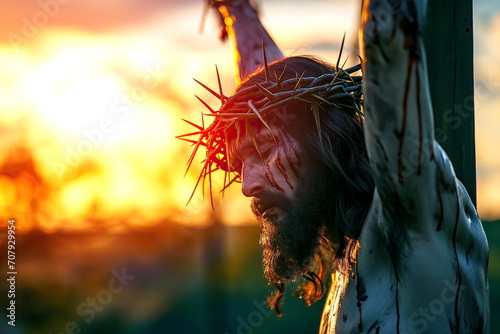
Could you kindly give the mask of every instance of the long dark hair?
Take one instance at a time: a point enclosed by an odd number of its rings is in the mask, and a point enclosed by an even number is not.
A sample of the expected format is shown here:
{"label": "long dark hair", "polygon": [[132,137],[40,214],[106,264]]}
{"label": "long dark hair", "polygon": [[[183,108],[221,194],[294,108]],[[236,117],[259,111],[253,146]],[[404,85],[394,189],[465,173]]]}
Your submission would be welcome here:
{"label": "long dark hair", "polygon": [[[283,108],[286,116],[277,118],[267,116],[269,122],[285,122],[287,133],[308,147],[315,157],[319,159],[330,172],[335,188],[334,194],[332,188],[332,215],[337,227],[336,231],[340,244],[334,248],[333,270],[348,270],[356,254],[356,244],[373,196],[374,182],[367,155],[363,131],[363,121],[361,96],[346,95],[345,100],[340,99],[333,105],[319,102],[320,116],[320,131],[318,131],[317,120],[311,111],[312,103],[299,100]],[[283,59],[269,65],[267,75],[282,81],[298,77],[315,77],[338,71],[335,67],[312,57],[297,56]],[[308,303],[320,300],[324,292],[318,293],[318,285],[324,286],[322,282],[328,272],[324,267],[328,262],[324,253],[319,253],[318,275],[311,271],[305,277],[307,285],[303,287],[302,297],[310,296]],[[251,80],[247,79],[235,90],[237,91],[266,81],[266,73],[263,69],[251,76]],[[284,284],[277,284],[278,291],[271,302],[271,306],[279,314],[279,307],[284,291]]]}

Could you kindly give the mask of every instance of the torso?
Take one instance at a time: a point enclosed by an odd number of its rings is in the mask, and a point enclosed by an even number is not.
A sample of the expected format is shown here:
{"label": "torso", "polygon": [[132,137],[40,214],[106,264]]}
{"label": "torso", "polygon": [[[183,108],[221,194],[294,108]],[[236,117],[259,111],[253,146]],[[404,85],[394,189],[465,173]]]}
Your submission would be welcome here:
{"label": "torso", "polygon": [[333,282],[322,320],[321,333],[489,333],[489,307],[487,274],[488,246],[485,234],[475,209],[465,189],[456,177],[451,162],[434,138],[433,111],[428,80],[424,45],[420,36],[424,28],[427,1],[364,1],[360,39],[363,61],[363,101],[365,119],[364,128],[367,151],[376,186],[373,203],[360,235],[357,259],[340,287],[338,283]]}
{"label": "torso", "polygon": [[386,227],[398,222],[388,222],[382,211],[380,200],[376,192],[371,208],[360,236],[356,263],[353,263],[348,274],[334,273],[330,290],[323,314],[320,333],[481,333],[489,331],[488,324],[482,323],[488,319],[487,296],[487,283],[484,270],[488,255],[486,239],[480,222],[469,198],[461,187],[461,202],[458,219],[455,218],[457,229],[445,229],[441,228],[425,238],[407,233],[398,237],[405,239],[400,251],[388,246],[391,233]]}

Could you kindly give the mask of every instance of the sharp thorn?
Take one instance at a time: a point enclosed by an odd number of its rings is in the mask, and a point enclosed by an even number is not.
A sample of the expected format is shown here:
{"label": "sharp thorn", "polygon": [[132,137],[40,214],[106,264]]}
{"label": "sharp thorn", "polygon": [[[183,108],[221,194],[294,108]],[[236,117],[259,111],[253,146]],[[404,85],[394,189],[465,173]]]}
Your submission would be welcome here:
{"label": "sharp thorn", "polygon": [[175,138],[180,139],[184,137],[187,137],[196,135],[200,135],[204,134],[204,131],[196,131],[198,132],[194,132],[186,134],[175,136]]}
{"label": "sharp thorn", "polygon": [[293,95],[298,88],[300,88],[300,84],[301,80],[305,73],[305,70],[300,77],[298,77],[298,73],[296,73],[297,81],[297,82],[292,93],[292,97]]}
{"label": "sharp thorn", "polygon": [[208,172],[209,179],[209,183],[210,199],[211,205],[213,212],[214,210],[213,196],[212,185],[212,181],[211,177],[212,173],[211,171]]}
{"label": "sharp thorn", "polygon": [[340,50],[336,65],[336,71],[339,72],[339,65],[341,57],[343,50],[345,39],[346,32],[345,34],[345,31],[343,37]]}
{"label": "sharp thorn", "polygon": [[248,104],[251,109],[257,116],[260,120],[266,127],[270,132],[275,142],[276,142],[276,139],[271,129],[267,123],[262,117],[257,109],[256,109],[251,100],[247,102],[249,103]]}
{"label": "sharp thorn", "polygon": [[220,192],[222,192],[222,193],[231,186],[232,183],[237,182],[238,182],[239,176],[237,175],[231,179],[224,187]]}
{"label": "sharp thorn", "polygon": [[182,120],[191,125],[195,127],[200,130],[204,130],[204,128],[203,127],[196,124],[185,119],[182,119]]}
{"label": "sharp thorn", "polygon": [[281,74],[280,75],[278,80],[281,82],[283,76],[287,67],[287,64],[284,65],[286,66],[284,66]]}
{"label": "sharp thorn", "polygon": [[262,38],[262,45],[263,61],[264,65],[265,79],[267,83],[269,81],[268,66],[266,53],[265,48],[264,41]]}
{"label": "sharp thorn", "polygon": [[248,131],[249,131],[253,141],[254,146],[258,154],[262,161],[264,161],[264,160],[258,147],[257,143],[253,134],[253,132],[252,132],[250,127],[248,127]]}
{"label": "sharp thorn", "polygon": [[188,205],[194,196],[195,193],[200,181],[202,178],[203,174],[205,170],[205,167],[208,162],[205,162],[205,166],[203,167],[202,171],[198,177],[198,178],[192,193],[186,204],[186,206]]}
{"label": "sharp thorn", "polygon": [[342,70],[343,69],[349,58],[349,54],[346,58],[346,59],[343,64],[342,66]]}
{"label": "sharp thorn", "polygon": [[226,99],[223,93],[220,77],[217,65],[215,65],[216,69],[218,83],[220,95],[221,105],[222,107],[227,99],[227,97]]}
{"label": "sharp thorn", "polygon": [[276,101],[276,98],[273,93],[255,81],[253,78],[249,77],[248,79],[252,81],[256,86],[266,97],[272,103]]}
{"label": "sharp thorn", "polygon": [[314,103],[313,106],[313,113],[317,129],[318,135],[320,142],[321,152],[322,150],[323,155],[325,155],[324,149],[323,146],[321,131],[320,116],[319,114],[320,112],[317,104]]}
{"label": "sharp thorn", "polygon": [[228,172],[231,173],[230,155],[228,140],[227,133],[228,132],[224,131],[224,137],[226,153],[226,159]]}
{"label": "sharp thorn", "polygon": [[280,79],[278,77],[276,72],[274,72],[275,77],[276,81],[277,89],[280,91],[284,88],[282,87]]}
{"label": "sharp thorn", "polygon": [[227,99],[227,97],[223,96],[221,96],[216,92],[207,86],[196,79],[192,79],[195,81],[208,91],[217,98],[220,99]]}
{"label": "sharp thorn", "polygon": [[206,102],[196,95],[195,96],[208,110],[209,108],[209,110],[212,114],[216,114],[215,112]]}
{"label": "sharp thorn", "polygon": [[224,173],[224,176],[223,187],[221,191],[218,192],[221,193],[221,201],[224,201],[224,198],[226,186],[228,173],[226,170]]}
{"label": "sharp thorn", "polygon": [[[188,142],[193,144],[197,144],[197,141],[189,139],[183,138],[177,138],[177,139]],[[206,146],[204,147],[208,146],[204,143],[200,143],[201,146]]]}

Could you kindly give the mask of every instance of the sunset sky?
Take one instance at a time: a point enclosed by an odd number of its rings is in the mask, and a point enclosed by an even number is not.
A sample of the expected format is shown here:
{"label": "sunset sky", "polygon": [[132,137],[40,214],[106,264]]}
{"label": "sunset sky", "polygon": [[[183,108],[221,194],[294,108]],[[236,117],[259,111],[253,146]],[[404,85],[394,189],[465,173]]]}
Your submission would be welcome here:
{"label": "sunset sky", "polygon": [[[226,194],[223,206],[216,205],[215,213],[210,210],[210,202],[199,195],[185,208],[194,185],[197,168],[184,177],[185,163],[190,153],[189,145],[173,138],[192,129],[180,119],[199,120],[204,108],[194,95],[216,104],[206,91],[194,82],[193,78],[212,86],[216,85],[215,64],[222,75],[224,89],[229,94],[234,87],[233,67],[229,44],[218,41],[219,28],[212,12],[200,33],[203,4],[201,0],[178,1],[168,0],[49,0],[31,1],[3,2],[0,14],[0,166],[0,219],[16,216],[20,226],[29,229],[36,226],[46,231],[83,230],[98,222],[107,222],[109,231],[120,231],[129,226],[154,224],[165,219],[188,225],[201,225],[210,220],[219,219],[227,224],[252,224],[247,198],[240,195],[238,184]],[[474,3],[476,136],[478,209],[481,219],[500,219],[500,112],[500,3],[495,0],[479,0]],[[334,62],[345,31],[347,53],[356,54],[359,1],[276,1],[260,1],[261,19],[285,55],[314,54]]]}

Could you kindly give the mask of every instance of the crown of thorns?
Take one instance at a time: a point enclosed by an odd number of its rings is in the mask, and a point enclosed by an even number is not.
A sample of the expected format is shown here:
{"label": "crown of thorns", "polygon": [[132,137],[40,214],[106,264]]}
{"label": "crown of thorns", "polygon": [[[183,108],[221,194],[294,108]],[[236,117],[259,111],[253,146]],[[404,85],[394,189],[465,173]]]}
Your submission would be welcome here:
{"label": "crown of thorns", "polygon": [[[192,153],[187,163],[186,175],[200,147],[206,147],[206,157],[202,162],[203,166],[192,193],[188,201],[190,202],[201,181],[204,195],[206,179],[208,178],[211,203],[213,209],[212,182],[211,174],[219,169],[225,171],[222,193],[233,183],[241,181],[240,175],[231,170],[228,154],[228,129],[236,123],[240,121],[244,122],[247,132],[252,138],[256,151],[262,157],[248,122],[253,119],[259,120],[270,132],[274,139],[274,134],[266,120],[271,115],[281,120],[285,116],[275,111],[294,102],[302,101],[311,105],[310,111],[313,113],[322,150],[323,146],[321,134],[320,109],[326,112],[325,105],[336,107],[349,113],[362,123],[362,76],[351,75],[361,69],[361,64],[345,69],[338,66],[342,51],[341,47],[335,73],[324,74],[317,77],[305,77],[296,73],[296,77],[288,80],[282,80],[286,67],[279,77],[275,72],[273,81],[270,77],[265,52],[263,48],[265,82],[259,83],[248,77],[254,85],[240,90],[229,98],[223,94],[219,73],[216,66],[219,93],[195,79],[194,80],[222,102],[219,110],[215,110],[200,98],[196,96],[209,111],[209,114],[202,114],[202,125],[198,125],[184,119],[183,120],[197,129],[197,131],[175,137],[188,142],[194,146]],[[205,128],[203,115],[215,117],[214,121]],[[239,142],[240,131],[237,131],[236,142]],[[185,137],[197,136],[196,141]]]}

